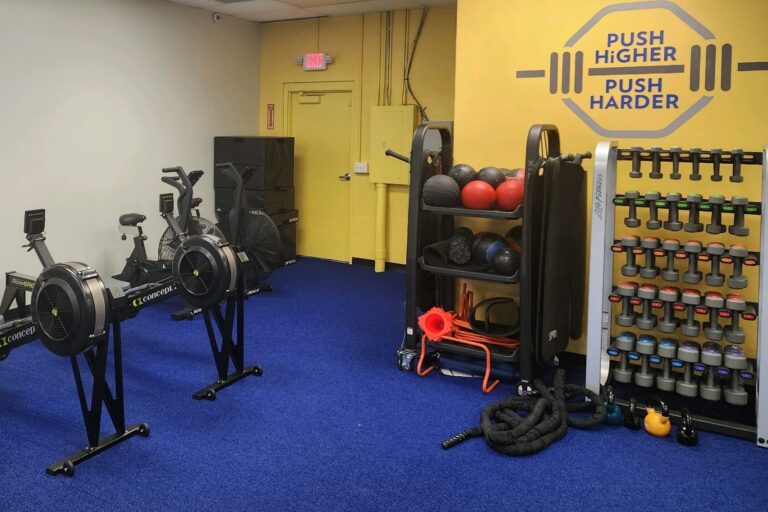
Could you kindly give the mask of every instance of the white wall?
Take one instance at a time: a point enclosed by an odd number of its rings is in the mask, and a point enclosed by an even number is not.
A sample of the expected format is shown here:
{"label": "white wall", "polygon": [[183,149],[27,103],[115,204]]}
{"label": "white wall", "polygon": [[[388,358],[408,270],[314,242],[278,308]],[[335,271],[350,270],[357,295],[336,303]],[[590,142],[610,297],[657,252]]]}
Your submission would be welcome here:
{"label": "white wall", "polygon": [[160,181],[160,168],[181,164],[186,170],[203,169],[206,173],[196,188],[196,195],[203,198],[202,214],[213,221],[213,135],[258,133],[259,36],[257,24],[228,17],[213,25],[211,13],[160,0],[0,0],[0,273],[16,270],[36,275],[41,268],[34,255],[23,251],[23,211],[35,208],[46,208],[48,245],[56,261],[83,261],[97,268],[103,276],[118,273],[133,244],[120,240],[117,224],[119,214],[134,211],[147,215],[148,252],[154,256],[164,224],[158,213],[158,194],[172,190]]}

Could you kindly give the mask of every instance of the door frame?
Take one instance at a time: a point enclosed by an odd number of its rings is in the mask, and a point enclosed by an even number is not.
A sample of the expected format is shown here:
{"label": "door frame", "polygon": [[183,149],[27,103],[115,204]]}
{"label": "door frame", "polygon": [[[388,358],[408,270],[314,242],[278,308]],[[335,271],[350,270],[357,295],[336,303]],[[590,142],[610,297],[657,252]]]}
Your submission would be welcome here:
{"label": "door frame", "polygon": [[362,109],[360,91],[357,81],[318,81],[314,82],[284,82],[283,87],[283,116],[284,136],[292,136],[292,95],[303,92],[320,93],[350,93],[351,99],[351,121],[350,148],[348,168],[344,170],[340,170],[341,174],[349,171],[350,177],[350,189],[348,199],[348,209],[349,215],[348,224],[347,263],[351,263],[353,258],[352,253],[352,220],[353,184],[355,180],[354,163],[359,160],[361,148],[361,125],[362,121],[361,110]]}

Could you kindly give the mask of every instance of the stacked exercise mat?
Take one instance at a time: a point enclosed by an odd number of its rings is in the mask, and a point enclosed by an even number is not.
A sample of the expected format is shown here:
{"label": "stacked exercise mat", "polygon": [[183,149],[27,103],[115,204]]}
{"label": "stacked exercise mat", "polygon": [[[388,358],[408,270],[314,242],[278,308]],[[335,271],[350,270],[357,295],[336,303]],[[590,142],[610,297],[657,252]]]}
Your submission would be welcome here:
{"label": "stacked exercise mat", "polygon": [[[640,401],[659,398],[672,407],[671,416],[679,419],[679,411],[689,409],[700,428],[756,440],[759,446],[768,446],[768,415],[758,416],[760,375],[766,366],[760,299],[765,291],[765,279],[751,268],[760,266],[760,251],[768,228],[762,220],[761,198],[767,195],[765,152],[710,150],[654,147],[621,149],[607,141],[597,146],[593,192],[587,375],[587,384],[593,391],[610,382],[623,406],[631,397]],[[643,183],[658,190],[617,189],[617,183]]]}

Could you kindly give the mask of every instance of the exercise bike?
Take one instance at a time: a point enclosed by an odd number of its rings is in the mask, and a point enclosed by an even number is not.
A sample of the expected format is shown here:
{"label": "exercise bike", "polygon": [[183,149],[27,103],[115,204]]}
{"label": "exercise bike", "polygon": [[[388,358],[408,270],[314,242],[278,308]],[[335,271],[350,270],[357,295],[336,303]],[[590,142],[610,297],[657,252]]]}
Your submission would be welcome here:
{"label": "exercise bike", "polygon": [[179,242],[179,232],[191,235],[208,234],[223,237],[220,229],[210,221],[200,216],[199,209],[202,199],[193,197],[193,187],[203,175],[203,170],[197,170],[186,174],[181,167],[162,168],[162,173],[175,173],[177,176],[162,176],[161,181],[174,187],[179,193],[177,201],[178,217],[174,217],[172,194],[164,194],[160,196],[160,214],[168,225],[160,239],[158,246],[158,260],[153,260],[148,257],[145,245],[147,239],[140,224],[147,219],[145,215],[137,213],[128,213],[120,216],[119,221],[122,240],[126,240],[129,235],[133,237],[134,247],[122,271],[112,277],[128,283],[133,287],[145,284],[161,282],[171,276],[171,262]]}

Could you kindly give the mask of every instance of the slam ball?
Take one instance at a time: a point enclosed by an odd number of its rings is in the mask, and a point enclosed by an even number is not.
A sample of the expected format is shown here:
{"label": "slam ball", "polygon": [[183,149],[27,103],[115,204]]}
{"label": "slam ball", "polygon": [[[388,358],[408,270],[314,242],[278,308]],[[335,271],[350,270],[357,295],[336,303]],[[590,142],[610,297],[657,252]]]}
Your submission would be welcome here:
{"label": "slam ball", "polygon": [[426,204],[431,206],[446,207],[451,207],[457,205],[460,195],[460,190],[456,181],[447,175],[434,175],[427,179],[423,186],[422,193],[423,199]]}
{"label": "slam ball", "polygon": [[508,247],[502,236],[495,233],[484,232],[476,234],[473,244],[473,258],[476,263],[482,265],[486,265],[491,264],[495,255],[501,250]]}
{"label": "slam ball", "polygon": [[468,183],[477,179],[477,173],[474,168],[467,164],[456,164],[449,170],[448,175],[456,181],[461,189]]}
{"label": "slam ball", "polygon": [[506,181],[499,185],[496,190],[496,203],[501,210],[509,211],[513,211],[519,207],[523,202],[524,196],[524,181],[517,179],[511,179],[513,180]]}
{"label": "slam ball", "polygon": [[522,226],[515,226],[509,230],[505,235],[505,239],[510,248],[519,253],[521,253],[523,248],[522,241]]}
{"label": "slam ball", "polygon": [[507,247],[504,247],[495,253],[492,260],[493,269],[498,275],[510,276],[514,275],[520,268],[520,254],[512,249]]}
{"label": "slam ball", "polygon": [[502,171],[495,167],[485,167],[479,171],[477,175],[477,179],[486,182],[491,185],[494,189],[506,180],[506,177]]}
{"label": "slam ball", "polygon": [[496,193],[493,187],[484,181],[476,180],[467,183],[461,191],[461,201],[466,208],[480,210],[489,209],[493,207],[496,199]]}

